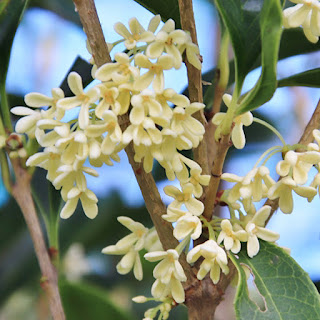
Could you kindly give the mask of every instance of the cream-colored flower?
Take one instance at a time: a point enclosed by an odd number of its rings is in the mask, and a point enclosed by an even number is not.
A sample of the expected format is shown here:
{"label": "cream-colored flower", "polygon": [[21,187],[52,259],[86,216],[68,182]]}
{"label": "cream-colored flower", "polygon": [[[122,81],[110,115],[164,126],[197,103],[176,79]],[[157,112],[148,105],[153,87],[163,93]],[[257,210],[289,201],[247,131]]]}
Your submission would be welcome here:
{"label": "cream-colored flower", "polygon": [[63,109],[57,107],[57,103],[60,99],[64,98],[64,93],[62,89],[60,88],[53,88],[51,91],[52,96],[51,98],[47,96],[40,93],[35,93],[35,92],[27,94],[24,99],[26,104],[31,107],[36,108],[43,108],[48,107],[45,112],[46,113],[46,117],[50,117],[55,118],[58,120],[62,119],[64,115],[64,110],[61,110]]}
{"label": "cream-colored flower", "polygon": [[165,186],[164,188],[164,192],[169,196],[174,198],[174,201],[168,206],[171,208],[179,208],[184,204],[189,212],[197,216],[201,215],[204,209],[204,206],[202,202],[198,200],[193,197],[193,186],[190,182],[182,186],[182,191],[181,191],[177,188],[173,186]]}
{"label": "cream-colored flower", "polygon": [[154,40],[154,34],[150,31],[146,31],[139,22],[136,18],[132,18],[129,20],[129,24],[130,32],[125,26],[125,25],[119,22],[114,25],[114,30],[125,39],[124,43],[127,49],[130,50],[136,47],[137,43],[140,42],[144,42],[148,43]]}
{"label": "cream-colored flower", "polygon": [[[233,120],[234,124],[234,126],[231,133],[231,139],[235,147],[235,148],[240,149],[244,148],[246,140],[245,139],[245,135],[243,130],[243,126],[247,126],[251,125],[253,121],[253,117],[252,113],[248,111],[248,112],[245,113],[235,117]],[[220,113],[216,113],[212,119],[212,122],[217,126],[221,124],[226,115],[226,113],[218,112]],[[231,103],[232,99],[232,96],[228,94],[224,94],[223,96],[223,100],[227,107],[229,107]]]}
{"label": "cream-colored flower", "polygon": [[82,207],[87,217],[91,219],[95,218],[98,213],[98,209],[97,204],[98,200],[96,196],[91,190],[87,189],[83,191],[77,187],[74,187],[69,191],[67,195],[67,199],[66,203],[62,209],[60,213],[60,217],[64,219],[68,218],[73,214],[75,210],[79,200],[81,201]]}
{"label": "cream-colored flower", "polygon": [[[204,104],[195,102],[182,107],[183,106],[176,106],[173,111],[173,115],[171,124],[170,129],[177,134],[177,147],[179,150],[179,143],[183,149],[186,145],[190,145],[194,148],[198,146],[199,142],[202,140],[205,130],[201,122],[191,116],[196,112],[204,108]],[[191,147],[187,148],[190,149]]]}
{"label": "cream-colored flower", "polygon": [[143,249],[146,243],[146,240],[149,230],[140,223],[135,221],[128,217],[122,216],[118,217],[118,221],[132,232],[120,240],[114,245],[106,246],[102,251],[102,253],[107,254],[124,255],[120,261],[117,265],[117,271],[121,274],[127,274],[133,269],[135,278],[138,280],[142,280],[143,276],[142,266],[139,254],[139,251]]}
{"label": "cream-colored flower", "polygon": [[283,11],[283,23],[285,28],[294,28],[302,26],[305,35],[309,41],[315,43],[318,41],[320,34],[320,4],[318,0],[289,0],[294,3],[298,4]]}
{"label": "cream-colored flower", "polygon": [[162,251],[152,252],[145,254],[145,259],[151,262],[153,262],[161,260],[153,270],[153,276],[157,279],[153,285],[151,291],[153,296],[158,299],[163,298],[171,294],[174,300],[178,303],[182,303],[185,299],[185,295],[184,290],[181,283],[187,280],[186,276],[182,267],[179,261],[179,255],[177,251],[173,249],[170,249],[166,251]]}
{"label": "cream-colored flower", "polygon": [[135,67],[130,64],[130,57],[126,53],[120,52],[115,54],[115,62],[107,63],[103,65],[97,70],[95,74],[95,78],[102,81],[108,81],[112,80],[114,83],[118,84],[135,81],[133,80],[138,77],[140,73],[138,68]]}
{"label": "cream-colored flower", "polygon": [[197,276],[198,279],[201,280],[210,272],[210,277],[214,284],[218,283],[220,276],[220,268],[224,274],[228,274],[229,272],[227,256],[225,251],[213,240],[209,240],[199,245],[198,245],[188,252],[187,259],[188,263],[192,263],[196,261],[201,257],[205,258],[204,259],[201,264]]}
{"label": "cream-colored flower", "polygon": [[286,153],[284,160],[280,161],[276,166],[276,170],[279,175],[283,177],[288,175],[292,170],[292,176],[294,180],[297,184],[305,184],[308,179],[308,173],[312,166],[320,162],[320,152],[314,151],[308,151],[300,153],[291,150]]}
{"label": "cream-colored flower", "polygon": [[[240,241],[243,242],[247,241],[248,236],[246,232],[238,225],[236,225],[232,226],[232,225],[229,220],[225,219],[221,222],[221,231],[218,237],[217,242],[219,245],[222,241],[224,242],[224,246],[226,250],[230,250],[234,253],[238,253],[240,251],[241,247]],[[234,227],[235,230],[233,230],[233,227]]]}
{"label": "cream-colored flower", "polygon": [[192,214],[188,212],[178,219],[175,227],[173,233],[174,237],[178,240],[181,240],[185,238],[190,234],[192,239],[195,240],[199,238],[202,232],[202,224],[200,220],[197,216],[192,215]]}
{"label": "cream-colored flower", "polygon": [[164,78],[163,71],[172,69],[174,65],[174,58],[170,55],[163,55],[158,58],[156,63],[151,62],[144,54],[139,53],[135,55],[134,61],[136,65],[141,68],[148,69],[148,71],[136,79],[134,83],[134,90],[141,91],[145,89],[153,82],[153,88],[156,93],[161,93],[164,88]]}
{"label": "cream-colored flower", "polygon": [[174,65],[175,69],[180,69],[182,61],[182,56],[179,50],[179,46],[185,43],[187,39],[187,35],[185,31],[179,30],[174,30],[170,32],[159,31],[156,36],[154,41],[150,44],[148,46],[146,50],[146,55],[152,59],[158,58],[165,52],[173,56],[174,58]]}
{"label": "cream-colored flower", "polygon": [[296,182],[289,176],[287,176],[280,180],[274,185],[269,189],[268,196],[269,199],[272,200],[279,198],[279,206],[283,213],[291,213],[293,209],[293,202],[292,191],[293,191],[302,197],[308,198],[312,198],[316,195],[317,191],[316,189],[312,187],[302,186],[298,186]]}
{"label": "cream-colored flower", "polygon": [[280,237],[278,233],[272,231],[265,228],[264,229],[265,223],[269,216],[271,211],[271,206],[264,206],[258,210],[255,214],[253,218],[248,222],[245,229],[248,235],[247,248],[247,252],[249,257],[254,257],[259,251],[260,246],[258,238],[266,241],[273,242],[277,241]]}
{"label": "cream-colored flower", "polygon": [[75,72],[71,72],[68,76],[68,84],[71,90],[75,95],[74,97],[70,97],[61,99],[57,102],[57,107],[61,108],[64,110],[69,110],[76,107],[81,107],[78,118],[79,126],[81,129],[85,129],[89,124],[89,111],[90,105],[98,100],[100,92],[97,86],[90,89],[85,93],[83,89],[82,79],[80,75]]}
{"label": "cream-colored flower", "polygon": [[[228,194],[228,200],[230,203],[234,203],[241,198],[245,201],[249,201],[248,200],[256,202],[267,196],[268,191],[271,186],[275,184],[275,181],[271,178],[270,173],[268,168],[264,166],[260,166],[262,167],[252,169],[243,177],[238,176],[234,174],[227,173],[223,173],[221,177],[223,180],[236,183],[230,190]],[[246,207],[247,212],[248,207]]]}
{"label": "cream-colored flower", "polygon": [[199,47],[195,44],[193,43],[190,35],[188,33],[187,36],[187,40],[184,44],[179,47],[181,53],[183,53],[185,51],[187,59],[194,67],[200,70],[201,70],[202,66],[202,64],[199,58],[200,58],[200,54]]}

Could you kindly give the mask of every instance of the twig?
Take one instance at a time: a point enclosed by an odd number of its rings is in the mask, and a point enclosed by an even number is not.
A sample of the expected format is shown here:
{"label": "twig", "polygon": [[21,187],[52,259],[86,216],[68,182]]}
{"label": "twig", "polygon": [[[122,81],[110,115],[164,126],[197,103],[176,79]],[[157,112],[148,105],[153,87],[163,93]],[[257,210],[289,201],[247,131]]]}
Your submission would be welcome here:
{"label": "twig", "polygon": [[102,30],[97,13],[94,1],[90,0],[89,1],[83,0],[73,0],[76,7],[76,10],[79,14],[82,25],[87,36],[88,42],[89,43],[93,58],[95,63],[98,67],[106,63],[112,62],[104,36]]}
{"label": "twig", "polygon": [[[201,71],[196,68],[192,65],[185,59],[187,69],[188,79],[188,86],[189,98],[191,102],[203,102],[202,80]],[[182,29],[190,32],[190,35],[193,42],[198,45],[197,38],[195,22],[193,9],[192,0],[179,0],[180,17]],[[198,147],[194,151],[194,159],[202,168],[204,173],[208,174],[209,171],[207,159],[207,144],[204,138],[200,143]],[[193,116],[198,120],[206,127],[206,120],[203,111],[199,111]]]}
{"label": "twig", "polygon": [[18,158],[11,161],[14,170],[16,181],[12,188],[12,194],[20,207],[30,233],[42,275],[41,284],[42,287],[45,291],[48,297],[51,313],[54,320],[65,320],[65,317],[58,289],[58,280],[57,273],[50,259],[35,208],[31,193],[31,186],[30,188],[31,177],[26,169],[22,168]]}
{"label": "twig", "polygon": [[221,177],[223,167],[226,155],[228,150],[230,146],[230,134],[228,135],[223,135],[219,141],[215,142],[217,146],[215,155],[211,171],[211,177],[210,182],[204,193],[204,205],[205,207],[203,215],[209,222],[212,218],[214,208],[216,196],[218,189]]}
{"label": "twig", "polygon": [[[314,140],[313,134],[312,133],[314,129],[319,129],[320,127],[320,100],[319,100],[317,105],[312,116],[303,133],[298,143],[302,145],[306,145],[310,143]],[[274,200],[272,200],[268,199],[265,203],[264,205],[268,205],[271,206],[271,212],[265,224],[267,225],[274,213],[278,208],[279,206],[279,200],[278,198]]]}

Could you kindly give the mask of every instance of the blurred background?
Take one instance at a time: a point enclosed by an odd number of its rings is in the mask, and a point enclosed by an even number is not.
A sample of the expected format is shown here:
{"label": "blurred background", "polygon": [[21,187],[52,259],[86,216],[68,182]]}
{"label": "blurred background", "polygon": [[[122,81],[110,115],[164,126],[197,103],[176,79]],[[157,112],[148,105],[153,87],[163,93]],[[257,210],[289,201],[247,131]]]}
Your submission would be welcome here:
{"label": "blurred background", "polygon": [[[150,227],[151,221],[145,208],[143,200],[125,154],[121,154],[121,162],[111,167],[98,168],[100,178],[88,178],[89,188],[95,192],[99,199],[99,214],[95,220],[86,219],[80,207],[70,219],[61,222],[60,241],[63,268],[66,276],[70,281],[62,289],[65,303],[76,304],[84,319],[141,319],[145,310],[154,305],[150,303],[141,305],[131,302],[131,298],[139,294],[150,296],[150,289],[153,282],[151,264],[144,263],[144,281],[138,282],[131,273],[121,277],[114,268],[121,257],[101,255],[102,248],[114,243],[127,234],[127,229],[117,222],[117,216],[126,215]],[[36,0],[31,2],[15,35],[7,81],[11,105],[23,105],[23,96],[31,91],[50,95],[51,88],[59,86],[77,57],[89,60],[90,56],[86,49],[86,38],[71,0]],[[39,285],[40,274],[30,239],[18,207],[0,185],[0,320],[49,319],[44,296]],[[277,212],[269,224],[269,228],[281,234],[279,245],[290,248],[292,257],[307,271],[314,282],[320,281],[320,202],[318,197],[310,204],[304,199],[295,199],[294,211],[290,216]],[[276,126],[289,144],[297,142],[320,97],[319,89],[292,87],[278,89],[272,100],[260,108],[256,114]],[[194,0],[194,9],[200,49],[203,59],[203,72],[208,72],[215,66],[218,53],[219,29],[217,15],[210,0]],[[130,17],[136,17],[145,28],[153,15],[133,0],[102,1],[96,0],[96,5],[106,39],[109,43],[120,39],[113,29],[114,23],[121,21],[126,25]],[[244,175],[267,148],[280,143],[275,136],[259,125],[254,125],[245,130],[248,143],[242,152],[231,150],[225,171]],[[279,62],[279,79],[320,65],[319,52],[289,58]],[[183,68],[166,78],[166,87],[171,87],[181,93],[186,87],[186,72]],[[42,199],[46,199],[47,185],[44,170],[37,170],[32,183]],[[162,171],[157,166],[154,173],[164,200],[169,201],[161,190],[167,182]],[[259,68],[250,73],[246,80],[244,92],[251,88],[259,76]],[[172,319],[186,319],[186,308],[180,307],[172,312]],[[95,317],[87,311],[85,306],[92,304],[98,310]],[[270,169],[281,159],[279,154],[267,162]],[[271,169],[274,179],[276,174]]]}

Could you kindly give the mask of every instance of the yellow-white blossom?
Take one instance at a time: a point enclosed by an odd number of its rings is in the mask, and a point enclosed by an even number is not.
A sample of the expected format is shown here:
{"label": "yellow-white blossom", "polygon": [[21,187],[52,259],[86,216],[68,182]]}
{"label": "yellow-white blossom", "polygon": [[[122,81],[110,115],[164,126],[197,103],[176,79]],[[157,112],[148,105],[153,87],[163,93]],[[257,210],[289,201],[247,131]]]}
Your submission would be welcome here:
{"label": "yellow-white blossom", "polygon": [[130,32],[125,26],[125,25],[119,22],[114,25],[114,30],[125,39],[124,43],[127,49],[130,50],[134,48],[138,42],[144,42],[148,43],[154,40],[154,34],[150,31],[146,31],[136,18],[132,18],[129,20],[129,24]]}
{"label": "yellow-white blossom", "polygon": [[274,242],[280,238],[279,234],[265,228],[264,229],[265,223],[269,216],[271,211],[271,207],[266,205],[265,205],[256,212],[252,219],[248,221],[245,229],[248,235],[247,246],[247,252],[249,257],[254,257],[259,251],[260,246],[258,238],[267,241]]}
{"label": "yellow-white blossom", "polygon": [[276,170],[279,175],[283,177],[287,175],[292,172],[292,177],[297,184],[305,184],[308,179],[308,173],[312,166],[320,162],[320,152],[314,151],[309,151],[298,153],[291,150],[286,153],[284,160],[280,161],[276,166]]}
{"label": "yellow-white blossom", "polygon": [[226,252],[213,240],[209,240],[199,245],[198,245],[189,251],[187,258],[188,263],[192,263],[196,261],[201,257],[205,258],[204,259],[201,264],[197,276],[198,279],[201,280],[210,272],[210,277],[214,284],[218,283],[220,276],[220,270],[225,274],[229,274],[229,269],[227,265],[228,263]]}
{"label": "yellow-white blossom", "polygon": [[174,65],[174,58],[170,55],[163,55],[159,57],[155,63],[151,62],[148,57],[141,53],[135,55],[134,61],[136,65],[141,68],[147,69],[149,70],[136,79],[134,83],[134,89],[140,91],[146,89],[153,81],[153,88],[156,93],[162,92],[164,88],[164,76],[163,71],[172,69]]}
{"label": "yellow-white blossom", "polygon": [[184,290],[181,283],[187,280],[186,276],[182,267],[179,261],[179,255],[177,251],[173,249],[170,249],[166,251],[151,252],[144,255],[145,259],[151,262],[153,262],[161,260],[153,270],[153,275],[156,279],[152,287],[151,293],[157,299],[166,297],[170,294],[177,303],[183,303],[185,299],[185,295]]}
{"label": "yellow-white blossom", "polygon": [[316,195],[317,191],[315,188],[306,186],[299,186],[290,176],[286,176],[270,188],[268,194],[268,199],[273,200],[279,198],[279,206],[283,213],[291,213],[293,209],[293,202],[292,191],[293,191],[302,197],[308,198],[312,198]]}
{"label": "yellow-white blossom", "polygon": [[[230,250],[234,253],[238,253],[239,252],[241,248],[241,243],[239,242],[243,242],[247,241],[248,237],[246,231],[241,228],[240,225],[236,224],[233,227],[229,220],[225,219],[221,222],[221,232],[220,232],[218,237],[217,242],[219,245],[222,241],[224,242],[224,246],[226,250]],[[234,228],[235,230],[232,229]]]}
{"label": "yellow-white blossom", "polygon": [[102,81],[108,81],[112,80],[116,84],[118,84],[135,81],[133,80],[138,77],[140,73],[138,68],[131,65],[130,57],[126,53],[120,52],[115,54],[115,62],[107,63],[101,66],[95,73],[95,78]]}
{"label": "yellow-white blossom", "polygon": [[[235,148],[240,149],[244,148],[246,140],[245,139],[245,135],[243,130],[243,126],[247,126],[251,125],[253,121],[253,117],[252,113],[248,111],[248,112],[245,113],[237,116],[233,119],[234,125],[231,132],[231,139],[235,147]],[[212,121],[216,126],[220,125],[223,121],[226,115],[226,113],[218,112],[220,113],[216,113],[212,119]],[[229,108],[231,104],[232,98],[232,96],[228,94],[224,94],[223,96],[223,100],[227,107]]]}
{"label": "yellow-white blossom", "polygon": [[185,238],[190,234],[192,239],[195,240],[199,238],[202,232],[202,224],[200,220],[197,216],[192,215],[192,214],[188,212],[185,214],[177,220],[176,227],[175,225],[173,233],[174,237],[178,240],[181,240]]}
{"label": "yellow-white blossom", "polygon": [[143,274],[139,251],[144,248],[145,244],[146,237],[148,233],[148,228],[144,227],[141,223],[135,221],[128,217],[122,216],[118,217],[118,221],[132,232],[120,240],[114,245],[106,246],[102,251],[102,253],[107,254],[124,255],[120,261],[117,266],[117,271],[121,274],[128,274],[133,268],[134,274],[137,280],[142,280]]}
{"label": "yellow-white blossom", "polygon": [[57,106],[64,110],[68,110],[76,107],[80,107],[80,110],[78,118],[79,126],[81,129],[85,129],[89,123],[89,111],[90,105],[98,100],[100,93],[100,91],[97,86],[90,89],[85,93],[83,90],[82,78],[79,74],[75,72],[71,72],[68,76],[68,84],[71,90],[75,95],[74,97],[70,97],[61,99],[57,102]]}
{"label": "yellow-white blossom", "polygon": [[289,0],[292,2],[296,3],[296,5],[288,8],[283,11],[283,23],[285,28],[294,28],[302,26],[305,35],[310,42],[315,43],[318,41],[320,34],[320,4],[318,0]]}
{"label": "yellow-white blossom", "polygon": [[193,185],[189,183],[186,184],[182,186],[182,191],[175,187],[170,185],[169,186],[165,186],[164,191],[167,195],[175,199],[174,200],[174,201],[170,203],[169,207],[172,208],[179,208],[183,205],[185,205],[188,211],[194,215],[198,216],[201,215],[204,209],[204,206],[202,202],[198,200],[193,197]]}
{"label": "yellow-white blossom", "polygon": [[96,217],[98,210],[97,204],[98,200],[96,196],[92,191],[88,189],[82,190],[77,187],[73,187],[69,192],[68,191],[66,204],[65,204],[60,213],[60,217],[64,219],[68,218],[73,214],[80,199],[82,207],[84,212],[88,218],[92,219]]}

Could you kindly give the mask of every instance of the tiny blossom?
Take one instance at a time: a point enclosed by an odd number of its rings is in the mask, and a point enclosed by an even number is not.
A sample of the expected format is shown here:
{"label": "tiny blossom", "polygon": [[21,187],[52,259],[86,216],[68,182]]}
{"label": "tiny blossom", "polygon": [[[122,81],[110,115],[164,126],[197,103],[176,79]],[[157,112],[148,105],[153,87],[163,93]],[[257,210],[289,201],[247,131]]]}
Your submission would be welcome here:
{"label": "tiny blossom", "polygon": [[175,200],[171,203],[170,203],[169,207],[178,208],[179,208],[184,204],[186,207],[192,214],[197,216],[202,214],[204,207],[202,202],[192,197],[193,187],[193,185],[189,183],[186,184],[182,186],[182,191],[181,191],[177,188],[173,186],[167,186],[164,188],[164,192],[169,196],[174,198]]}
{"label": "tiny blossom", "polygon": [[130,32],[123,24],[119,22],[114,25],[114,30],[125,39],[124,43],[127,49],[130,50],[134,48],[136,46],[137,42],[150,42],[154,40],[154,35],[152,32],[148,31],[145,30],[136,18],[132,18],[129,20],[129,24]]}
{"label": "tiny blossom", "polygon": [[163,55],[158,58],[156,63],[151,62],[144,54],[139,53],[135,55],[134,61],[136,65],[141,68],[148,69],[148,71],[136,79],[134,83],[134,89],[140,91],[146,89],[153,81],[153,88],[156,93],[162,92],[164,88],[164,78],[163,71],[172,69],[174,65],[174,61],[172,55]]}
{"label": "tiny blossom", "polygon": [[283,11],[283,23],[285,28],[294,28],[302,26],[305,35],[310,42],[315,43],[318,41],[320,34],[320,4],[318,0],[289,0],[292,2],[297,3],[297,5],[288,8]]}
{"label": "tiny blossom", "polygon": [[48,108],[45,113],[49,116],[56,118],[57,120],[61,120],[63,118],[64,114],[64,110],[61,110],[63,109],[57,107],[57,103],[60,99],[64,98],[64,93],[62,89],[60,88],[53,88],[51,91],[52,98],[49,97],[40,93],[30,93],[26,95],[24,99],[26,104],[31,107],[36,108],[48,107]]}
{"label": "tiny blossom", "polygon": [[192,239],[195,240],[199,238],[202,232],[202,224],[200,220],[197,216],[195,216],[190,213],[186,213],[186,214],[179,218],[173,232],[174,237],[178,240],[181,240],[185,238],[190,234]]}
{"label": "tiny blossom", "polygon": [[107,254],[124,255],[120,261],[117,265],[117,271],[121,274],[128,274],[133,268],[134,275],[137,280],[142,280],[143,276],[142,266],[140,258],[139,251],[143,249],[145,244],[145,240],[148,232],[148,229],[144,227],[141,223],[135,221],[128,217],[121,216],[117,218],[121,224],[128,228],[132,233],[126,236],[120,240],[114,245],[106,246],[102,251],[102,253]]}
{"label": "tiny blossom", "polygon": [[153,275],[156,279],[152,287],[152,295],[157,299],[166,297],[170,294],[177,303],[183,303],[185,299],[185,294],[181,282],[185,282],[187,279],[183,269],[181,265],[178,260],[179,259],[179,255],[177,251],[173,249],[170,249],[166,251],[151,252],[144,255],[145,259],[151,262],[153,262],[161,260],[153,270]]}
{"label": "tiny blossom", "polygon": [[297,184],[303,184],[307,182],[308,178],[308,173],[312,166],[320,161],[320,152],[314,151],[308,151],[300,153],[295,152],[291,150],[286,153],[284,160],[277,163],[276,169],[277,173],[282,176],[286,176],[292,171],[292,176],[294,180]]}
{"label": "tiny blossom", "polygon": [[280,180],[273,186],[269,189],[268,196],[269,199],[272,200],[279,198],[279,206],[283,213],[291,213],[293,209],[293,204],[292,189],[296,193],[302,197],[308,198],[312,198],[316,195],[317,191],[316,189],[312,187],[302,186],[298,186],[297,184],[291,177],[287,176]]}
{"label": "tiny blossom", "polygon": [[74,187],[69,191],[67,195],[67,199],[66,203],[62,209],[60,213],[61,218],[66,219],[70,217],[74,212],[76,208],[79,199],[81,201],[82,207],[87,217],[91,219],[95,218],[98,212],[98,209],[97,204],[98,200],[96,196],[91,190],[87,189],[83,191],[76,187]]}
{"label": "tiny blossom", "polygon": [[202,256],[204,259],[201,264],[197,276],[198,279],[201,280],[206,276],[206,274],[210,272],[210,277],[214,284],[217,284],[220,278],[220,268],[224,274],[228,274],[229,272],[227,256],[225,251],[213,240],[209,240],[199,245],[198,245],[189,251],[187,258],[188,263],[192,263],[198,260]]}
{"label": "tiny blossom", "polygon": [[199,70],[201,70],[202,66],[202,64],[199,58],[200,57],[200,53],[199,48],[196,44],[193,43],[190,35],[188,33],[187,35],[187,40],[180,48],[180,52],[182,53],[185,51],[187,59],[193,66]]}
{"label": "tiny blossom", "polygon": [[175,30],[168,32],[160,30],[155,37],[155,41],[148,45],[146,51],[146,55],[152,59],[160,57],[164,52],[171,54],[174,58],[174,66],[177,70],[180,68],[182,62],[182,58],[181,54],[179,50],[179,45],[186,43],[187,35],[184,31],[180,30]]}
{"label": "tiny blossom", "polygon": [[80,129],[84,129],[89,123],[89,108],[91,104],[97,101],[99,97],[100,91],[97,86],[90,89],[85,93],[83,89],[82,79],[80,75],[75,72],[71,72],[68,76],[68,84],[71,90],[75,95],[74,97],[70,97],[61,99],[57,102],[57,106],[65,110],[69,110],[76,107],[81,106],[78,119]]}
{"label": "tiny blossom", "polygon": [[266,241],[273,242],[279,239],[279,234],[264,228],[265,223],[269,216],[271,212],[271,207],[266,205],[261,208],[257,211],[252,219],[248,221],[245,229],[248,235],[247,250],[248,256],[252,258],[254,256],[259,252],[260,247],[258,238]]}
{"label": "tiny blossom", "polygon": [[[275,184],[275,181],[271,178],[270,173],[268,168],[264,166],[260,166],[262,167],[252,169],[243,177],[238,176],[234,174],[228,173],[223,173],[220,179],[230,182],[235,182],[236,184],[232,187],[228,193],[228,202],[234,203],[241,198],[246,202],[248,202],[248,205],[251,204],[251,200],[257,202],[266,197],[268,192],[269,188]],[[246,212],[249,206],[245,206]]]}
{"label": "tiny blossom", "polygon": [[[240,149],[244,148],[246,140],[245,139],[245,135],[243,129],[243,125],[247,126],[251,125],[253,121],[253,117],[252,113],[248,111],[248,112],[245,113],[235,117],[233,120],[234,124],[234,126],[232,129],[231,135],[231,139],[235,147],[235,148]],[[216,126],[220,125],[223,121],[226,115],[226,113],[218,112],[220,113],[216,113],[212,119],[212,121]],[[229,108],[232,100],[232,96],[228,94],[224,94],[223,96],[223,100],[227,107]]]}
{"label": "tiny blossom", "polygon": [[115,63],[107,63],[103,65],[97,70],[95,74],[95,78],[102,81],[108,81],[112,80],[114,83],[119,84],[133,81],[134,79],[138,77],[140,73],[138,68],[135,67],[130,64],[130,57],[125,53],[121,52],[115,54]]}
{"label": "tiny blossom", "polygon": [[[246,232],[238,225],[234,225],[233,227],[229,220],[225,219],[221,222],[221,231],[218,237],[217,242],[219,245],[223,240],[224,242],[224,246],[226,250],[230,250],[234,253],[238,253],[240,251],[241,247],[240,241],[243,242],[247,241],[248,236]],[[232,229],[234,228],[235,230]]]}

